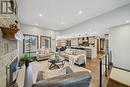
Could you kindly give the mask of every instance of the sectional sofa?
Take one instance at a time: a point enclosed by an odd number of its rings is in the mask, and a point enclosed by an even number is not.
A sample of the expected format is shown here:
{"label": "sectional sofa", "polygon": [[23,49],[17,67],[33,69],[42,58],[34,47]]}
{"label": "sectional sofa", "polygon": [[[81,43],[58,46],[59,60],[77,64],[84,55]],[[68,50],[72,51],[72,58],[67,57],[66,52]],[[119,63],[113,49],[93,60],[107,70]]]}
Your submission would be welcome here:
{"label": "sectional sofa", "polygon": [[[48,76],[52,75],[56,75],[57,74],[59,75],[46,79],[43,77],[48,75],[43,75],[45,74],[45,72],[41,71],[38,73],[38,75],[37,82],[32,84],[32,87],[89,87],[90,82],[92,77],[91,76],[90,71],[84,68],[77,67],[76,70],[80,70],[79,71],[75,71],[75,67],[74,69],[73,67],[75,66],[71,67],[64,67],[61,72],[56,73],[57,71],[57,70],[52,72],[51,70],[51,73],[53,74],[49,74]],[[63,72],[63,74],[60,74],[59,73]],[[49,73],[48,71],[47,74]]]}

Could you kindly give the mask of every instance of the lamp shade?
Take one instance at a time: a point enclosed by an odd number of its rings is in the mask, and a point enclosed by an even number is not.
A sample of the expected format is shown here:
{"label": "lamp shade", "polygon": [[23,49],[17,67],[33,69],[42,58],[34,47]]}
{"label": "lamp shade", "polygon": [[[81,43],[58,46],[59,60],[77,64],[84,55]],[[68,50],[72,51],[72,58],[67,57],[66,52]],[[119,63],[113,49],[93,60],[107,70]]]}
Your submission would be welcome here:
{"label": "lamp shade", "polygon": [[24,38],[24,36],[21,31],[19,31],[15,34],[15,38],[18,40],[23,40]]}

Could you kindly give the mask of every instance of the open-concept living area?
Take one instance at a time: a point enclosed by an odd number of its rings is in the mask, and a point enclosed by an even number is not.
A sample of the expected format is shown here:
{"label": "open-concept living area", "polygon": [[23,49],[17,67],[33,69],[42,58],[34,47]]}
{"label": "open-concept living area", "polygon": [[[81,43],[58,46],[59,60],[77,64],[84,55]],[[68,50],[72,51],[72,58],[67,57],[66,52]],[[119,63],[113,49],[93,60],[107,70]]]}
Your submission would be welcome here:
{"label": "open-concept living area", "polygon": [[130,0],[0,0],[0,87],[130,87]]}

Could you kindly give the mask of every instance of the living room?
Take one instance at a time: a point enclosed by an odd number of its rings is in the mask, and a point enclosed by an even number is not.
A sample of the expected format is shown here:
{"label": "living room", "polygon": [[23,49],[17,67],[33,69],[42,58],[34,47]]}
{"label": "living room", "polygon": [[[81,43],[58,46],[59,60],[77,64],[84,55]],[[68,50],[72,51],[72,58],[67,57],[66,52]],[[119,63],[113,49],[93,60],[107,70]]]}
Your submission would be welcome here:
{"label": "living room", "polygon": [[29,1],[21,0],[2,0],[0,3],[1,7],[0,22],[0,76],[0,87],[130,87],[130,64],[129,66],[130,61],[129,58],[130,48],[129,44],[130,40],[130,28],[130,0],[104,0],[78,1],[72,0],[68,1],[64,0],[49,1],[41,0],[37,1],[27,0]]}

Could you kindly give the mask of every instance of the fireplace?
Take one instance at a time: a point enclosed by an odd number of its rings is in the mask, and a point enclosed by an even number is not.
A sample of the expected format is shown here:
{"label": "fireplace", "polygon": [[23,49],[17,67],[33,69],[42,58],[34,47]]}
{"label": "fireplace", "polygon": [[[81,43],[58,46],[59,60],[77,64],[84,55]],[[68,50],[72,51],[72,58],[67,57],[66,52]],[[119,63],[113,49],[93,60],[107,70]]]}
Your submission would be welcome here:
{"label": "fireplace", "polygon": [[7,81],[6,80],[7,84],[6,85],[7,87],[15,83],[16,83],[16,82],[18,75],[18,58],[17,57],[15,58],[8,64],[7,63],[6,70],[6,79]]}

